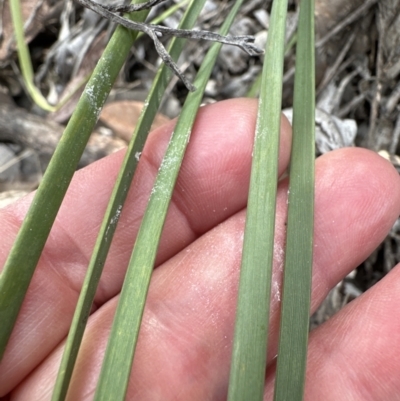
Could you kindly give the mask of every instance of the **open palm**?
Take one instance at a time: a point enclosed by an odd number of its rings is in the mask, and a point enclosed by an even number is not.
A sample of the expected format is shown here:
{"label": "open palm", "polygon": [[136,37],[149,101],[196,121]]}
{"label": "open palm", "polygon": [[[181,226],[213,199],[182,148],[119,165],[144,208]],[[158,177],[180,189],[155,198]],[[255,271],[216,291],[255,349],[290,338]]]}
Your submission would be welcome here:
{"label": "open palm", "polygon": [[[127,399],[144,401],[169,400],[226,400],[245,215],[257,105],[256,101],[242,99],[222,102],[200,110],[175,190],[165,226],[150,289],[133,367]],[[43,253],[0,368],[0,396],[12,400],[50,400],[65,340],[94,243],[123,155],[119,152],[88,167],[76,174]],[[316,206],[312,309],[316,309],[333,286],[366,258],[383,239],[400,213],[400,178],[392,166],[380,156],[363,149],[351,148],[333,152],[319,158],[316,163]],[[399,400],[400,342],[400,269],[396,268],[379,283],[310,335],[306,391],[306,400]],[[68,398],[75,401],[92,400],[114,312],[132,247],[156,173],[173,128],[172,122],[151,134],[143,154],[98,289]],[[279,183],[272,306],[265,399],[271,400],[277,339],[288,182],[284,177]],[[0,211],[0,267],[4,262],[33,196],[28,197]],[[291,130],[287,121],[282,119],[279,173],[284,174],[289,161]]]}

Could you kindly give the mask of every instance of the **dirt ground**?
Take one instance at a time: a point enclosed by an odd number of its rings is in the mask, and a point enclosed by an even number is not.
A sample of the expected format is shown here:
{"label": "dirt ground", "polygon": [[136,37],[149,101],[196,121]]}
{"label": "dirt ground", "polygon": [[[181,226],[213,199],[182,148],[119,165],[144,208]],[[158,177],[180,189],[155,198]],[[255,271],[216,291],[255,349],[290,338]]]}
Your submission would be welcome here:
{"label": "dirt ground", "polygon": [[[50,104],[66,103],[55,112],[45,112],[32,102],[26,92],[18,61],[9,9],[8,0],[0,0],[1,21],[0,34],[0,207],[36,188],[67,122],[73,111],[86,80],[101,54],[113,30],[113,25],[70,0],[20,0],[25,23],[25,35],[29,43],[36,84]],[[378,151],[388,158],[400,172],[399,146],[400,130],[400,84],[397,80],[400,74],[400,0],[329,0],[316,0],[317,74],[316,155],[345,146],[359,146]],[[137,120],[144,100],[156,71],[158,57],[150,39],[143,36],[135,45],[112,91],[80,164],[82,167],[126,145]],[[319,324],[382,278],[400,259],[400,222],[397,221],[384,243],[367,261],[335,288],[318,312],[312,317],[312,326]],[[256,87],[256,81],[262,67],[262,57],[250,57],[237,48],[224,46],[207,87],[204,103],[209,103],[228,98],[245,96]],[[259,47],[263,47],[268,33],[270,1],[260,0],[247,0],[231,31],[233,35],[253,34]],[[290,7],[287,29],[288,50],[286,55],[285,66],[283,110],[290,117],[292,95],[295,49],[293,38],[297,26],[298,8],[297,1],[289,1]],[[159,125],[178,115],[186,93],[184,85],[174,77],[167,91],[168,102],[164,102],[153,126]],[[196,27],[215,31],[224,19],[232,0],[208,0]],[[189,42],[178,63],[189,80],[193,80],[209,43]],[[163,20],[164,25],[175,28],[183,13],[181,9]],[[172,0],[153,8],[148,19],[156,17],[176,3]]]}

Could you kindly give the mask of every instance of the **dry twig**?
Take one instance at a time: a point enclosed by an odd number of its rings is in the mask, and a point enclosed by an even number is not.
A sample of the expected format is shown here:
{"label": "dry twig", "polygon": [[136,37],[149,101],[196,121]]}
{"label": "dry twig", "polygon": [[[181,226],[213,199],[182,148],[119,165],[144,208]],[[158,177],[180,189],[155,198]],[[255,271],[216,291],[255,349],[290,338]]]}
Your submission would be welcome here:
{"label": "dry twig", "polygon": [[159,39],[162,35],[171,36],[189,39],[213,41],[235,46],[240,48],[252,56],[262,54],[263,50],[260,49],[253,44],[255,38],[249,35],[239,36],[223,36],[213,32],[201,30],[194,30],[174,29],[162,26],[132,21],[117,14],[114,11],[134,12],[150,8],[166,0],[153,0],[137,5],[127,5],[129,6],[119,5],[106,7],[92,0],[76,0],[83,6],[95,12],[101,16],[115,23],[123,26],[131,30],[139,31],[145,33],[153,40],[157,52],[163,61],[182,81],[190,91],[195,91],[194,87],[180,70],[176,63],[172,59]]}

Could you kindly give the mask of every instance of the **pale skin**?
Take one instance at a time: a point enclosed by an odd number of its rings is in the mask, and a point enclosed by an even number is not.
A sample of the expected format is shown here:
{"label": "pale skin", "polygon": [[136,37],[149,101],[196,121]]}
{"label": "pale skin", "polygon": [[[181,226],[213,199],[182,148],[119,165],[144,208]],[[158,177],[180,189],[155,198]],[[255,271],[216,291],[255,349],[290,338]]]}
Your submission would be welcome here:
{"label": "pale skin", "polygon": [[[225,400],[228,378],[245,211],[257,101],[240,99],[223,102],[200,109],[166,223],[152,281],[127,397],[128,400]],[[119,152],[94,164],[76,174],[36,272],[0,369],[0,395],[0,399],[41,401],[49,399],[80,286],[123,153]],[[313,312],[334,285],[366,258],[384,238],[400,212],[400,178],[390,163],[368,150],[352,148],[335,151],[316,160],[316,202],[312,305]],[[400,392],[400,318],[400,269],[398,265],[381,281],[310,335],[305,399],[309,401],[322,400],[398,400]],[[100,285],[68,400],[92,400],[109,329],[130,251],[153,180],[173,127],[172,122],[153,133],[141,157],[138,170]],[[279,183],[275,264],[267,371],[265,386],[265,400],[271,400],[277,337],[283,238],[286,208],[287,179]],[[0,266],[3,264],[31,200],[27,198],[0,211]],[[279,174],[283,175],[288,163],[290,148],[291,128],[286,120],[282,118]]]}

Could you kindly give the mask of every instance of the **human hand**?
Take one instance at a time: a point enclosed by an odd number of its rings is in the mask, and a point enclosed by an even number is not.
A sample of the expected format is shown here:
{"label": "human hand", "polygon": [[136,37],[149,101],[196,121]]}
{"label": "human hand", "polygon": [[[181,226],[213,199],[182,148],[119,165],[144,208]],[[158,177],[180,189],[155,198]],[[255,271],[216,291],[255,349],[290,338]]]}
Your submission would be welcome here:
{"label": "human hand", "polygon": [[[127,400],[225,400],[227,390],[244,224],[257,105],[256,101],[242,99],[217,103],[200,110],[177,184],[165,226],[151,284],[131,377]],[[8,394],[12,401],[50,399],[68,330],[91,253],[123,154],[118,152],[76,173],[38,266],[0,368],[0,397]],[[316,162],[315,239],[312,302],[312,311],[316,310],[330,289],[368,256],[384,238],[400,212],[400,178],[392,166],[381,157],[365,149],[352,148],[339,150],[320,157]],[[310,335],[306,393],[305,400],[396,400],[400,391],[398,373],[400,366],[400,320],[396,317],[400,306],[400,271],[398,266],[381,281]],[[173,127],[172,122],[152,133],[141,157],[136,176],[120,221],[99,287],[68,398],[74,401],[92,400],[109,331],[132,245],[159,165]],[[265,399],[271,400],[277,342],[278,318],[286,212],[287,178],[278,185],[277,226]],[[0,211],[0,266],[2,266],[31,200],[32,195]],[[279,175],[283,175],[289,160],[291,130],[286,120],[282,119]]]}

